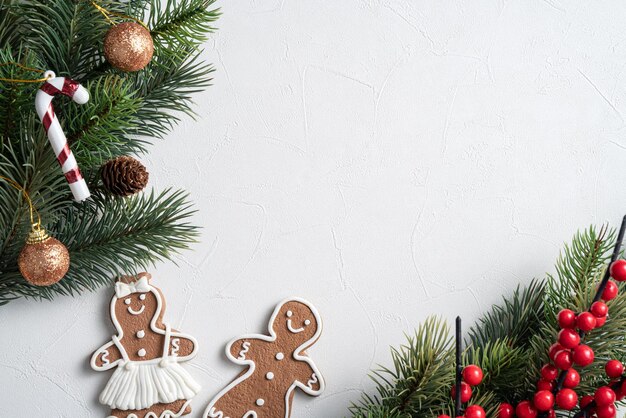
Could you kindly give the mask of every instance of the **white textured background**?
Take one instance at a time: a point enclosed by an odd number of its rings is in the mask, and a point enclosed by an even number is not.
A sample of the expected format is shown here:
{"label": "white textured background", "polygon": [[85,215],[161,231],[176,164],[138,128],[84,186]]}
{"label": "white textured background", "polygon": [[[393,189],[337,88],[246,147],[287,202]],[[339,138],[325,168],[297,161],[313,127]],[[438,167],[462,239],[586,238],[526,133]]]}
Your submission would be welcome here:
{"label": "white textured background", "polygon": [[[310,352],[329,382],[326,393],[318,399],[296,396],[294,417],[338,417],[347,414],[347,406],[369,385],[366,373],[377,362],[389,363],[388,346],[402,342],[403,336],[433,312],[451,318],[460,313],[469,323],[517,285],[550,270],[561,246],[581,226],[608,221],[615,225],[626,210],[625,130],[626,98],[626,4],[622,1],[439,1],[293,1],[224,1],[220,30],[206,46],[206,57],[216,64],[214,87],[197,97],[200,121],[186,121],[146,158],[154,188],[177,186],[189,190],[199,212],[195,220],[204,227],[201,243],[178,258],[178,267],[168,263],[152,271],[169,300],[166,320],[200,339],[202,351],[189,368],[205,388],[195,403],[196,417],[209,399],[241,370],[221,356],[225,342],[239,334],[264,330],[273,305],[285,296],[298,295],[314,301],[325,319],[325,333]],[[107,410],[97,405],[97,397],[110,373],[91,372],[86,359],[112,332],[105,312],[110,289],[76,299],[60,298],[53,303],[15,302],[0,310],[0,415],[4,417],[105,417]]]}

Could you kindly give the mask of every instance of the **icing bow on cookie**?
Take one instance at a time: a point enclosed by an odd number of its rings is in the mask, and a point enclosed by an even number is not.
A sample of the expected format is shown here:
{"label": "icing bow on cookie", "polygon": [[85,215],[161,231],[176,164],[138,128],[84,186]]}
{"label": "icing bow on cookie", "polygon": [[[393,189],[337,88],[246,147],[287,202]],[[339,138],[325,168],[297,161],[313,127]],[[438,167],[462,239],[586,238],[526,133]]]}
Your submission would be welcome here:
{"label": "icing bow on cookie", "polygon": [[134,282],[130,283],[116,282],[115,287],[115,293],[117,298],[122,298],[131,294],[140,292],[141,293],[150,291],[150,285],[146,276],[143,276],[138,280]]}

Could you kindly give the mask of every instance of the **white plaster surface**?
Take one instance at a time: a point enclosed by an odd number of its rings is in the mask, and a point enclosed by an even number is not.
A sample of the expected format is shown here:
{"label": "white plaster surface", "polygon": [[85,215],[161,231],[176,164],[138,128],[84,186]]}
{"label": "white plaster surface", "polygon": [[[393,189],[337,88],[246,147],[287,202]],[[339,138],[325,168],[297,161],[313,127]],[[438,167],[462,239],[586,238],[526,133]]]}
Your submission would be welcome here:
{"label": "white plaster surface", "polygon": [[[473,1],[344,0],[338,1],[224,1],[220,30],[206,45],[206,58],[216,63],[214,86],[197,97],[199,121],[186,120],[144,160],[151,172],[151,185],[159,190],[172,186],[188,189],[198,211],[195,221],[203,226],[201,242],[172,262],[153,268],[153,276],[168,298],[167,321],[201,341],[200,355],[187,366],[204,387],[194,404],[197,417],[210,398],[242,370],[222,356],[224,343],[240,334],[262,331],[276,302],[295,294],[315,302],[325,321],[325,332],[310,353],[327,379],[327,392],[318,399],[296,396],[294,418],[323,418],[347,416],[347,406],[370,384],[366,372],[378,363],[389,364],[389,345],[396,345],[428,315],[463,316],[468,324],[521,282],[550,271],[562,245],[578,228],[607,221],[616,224],[626,210],[626,122],[626,2],[585,0]],[[18,301],[0,309],[0,401],[2,417],[106,417],[106,409],[98,405],[97,397],[111,373],[97,373],[88,368],[88,356],[113,332],[106,314],[110,289],[76,298],[58,298],[52,304]]]}

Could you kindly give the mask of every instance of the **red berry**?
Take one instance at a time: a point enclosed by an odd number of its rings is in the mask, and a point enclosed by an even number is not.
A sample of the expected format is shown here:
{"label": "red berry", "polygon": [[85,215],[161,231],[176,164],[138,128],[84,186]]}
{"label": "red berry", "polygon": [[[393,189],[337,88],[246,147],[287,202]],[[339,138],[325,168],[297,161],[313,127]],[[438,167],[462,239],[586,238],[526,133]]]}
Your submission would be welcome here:
{"label": "red berry", "polygon": [[554,395],[549,390],[543,390],[538,392],[534,395],[533,402],[535,408],[540,411],[547,411],[551,409],[554,405]]}
{"label": "red berry", "polygon": [[575,330],[571,329],[562,329],[558,334],[558,341],[562,346],[566,348],[571,349],[575,348],[580,342],[580,336]]}
{"label": "red berry", "polygon": [[593,396],[589,395],[584,395],[580,400],[580,407],[583,408],[587,407],[594,399]]}
{"label": "red berry", "polygon": [[595,301],[591,306],[590,311],[594,316],[599,317],[603,317],[607,316],[608,312],[608,307],[605,303],[600,301]]}
{"label": "red berry", "polygon": [[512,405],[507,403],[501,403],[499,407],[498,417],[496,418],[513,418],[514,416],[514,409]]}
{"label": "red berry", "polygon": [[616,399],[616,395],[614,391],[610,387],[606,386],[602,386],[596,390],[594,395],[594,399],[597,405],[604,405],[613,404]]}
{"label": "red berry", "polygon": [[556,418],[556,414],[554,410],[553,409],[549,411],[548,412],[548,418]]}
{"label": "red berry", "polygon": [[603,316],[605,317],[596,317],[596,328],[601,328],[606,323],[607,317],[608,316]]}
{"label": "red berry", "polygon": [[[464,403],[468,402],[471,398],[472,394],[472,390],[470,386],[465,382],[461,382],[461,402]],[[456,399],[456,385],[453,384],[451,390],[451,395],[452,399]]]}
{"label": "red berry", "polygon": [[586,332],[590,331],[595,328],[596,324],[596,317],[590,312],[584,312],[579,314],[577,318],[577,325],[579,329]]}
{"label": "red berry", "polygon": [[573,361],[579,366],[584,367],[592,363],[594,359],[594,353],[592,349],[586,345],[582,344],[574,349],[573,357]]}
{"label": "red berry", "polygon": [[622,363],[618,360],[613,359],[608,361],[605,366],[605,371],[608,377],[611,378],[616,378],[620,377],[623,373],[624,371],[624,367]]}
{"label": "red berry", "polygon": [[578,386],[580,382],[580,376],[578,372],[573,368],[570,368],[567,372],[567,373],[563,382],[563,387],[570,388],[574,388]]}
{"label": "red berry", "polygon": [[472,405],[472,406],[467,407],[465,411],[465,418],[486,418],[486,414],[484,410],[481,406],[476,405]]}
{"label": "red berry", "polygon": [[571,410],[576,406],[577,402],[577,394],[573,390],[568,388],[564,388],[559,391],[556,396],[556,402],[559,407],[566,410]]}
{"label": "red berry", "polygon": [[564,349],[564,347],[557,343],[555,343],[551,345],[549,349],[549,356],[551,360],[554,360],[555,355],[560,351]]}
{"label": "red berry", "polygon": [[542,376],[544,380],[550,381],[555,380],[558,376],[558,370],[555,366],[550,364],[547,364],[542,367],[541,372],[541,376]]}
{"label": "red berry", "polygon": [[626,281],[626,260],[620,259],[622,260],[617,260],[611,264],[610,269],[610,273],[612,278],[619,282]]}
{"label": "red berry", "polygon": [[551,391],[553,388],[553,382],[545,380],[546,379],[540,379],[537,384],[537,390],[539,391],[543,390],[547,390]]}
{"label": "red berry", "polygon": [[537,410],[531,405],[529,401],[521,401],[517,406],[515,410],[515,415],[516,413],[517,418],[536,418],[537,416]]}
{"label": "red berry", "polygon": [[616,415],[616,411],[617,413],[615,406],[612,404],[609,404],[605,405],[597,406],[595,410],[596,416],[599,418],[614,418]]}
{"label": "red berry", "polygon": [[469,365],[464,368],[462,373],[463,377],[463,380],[471,386],[475,386],[480,384],[483,378],[483,372],[481,368],[475,365]]}
{"label": "red berry", "polygon": [[[562,370],[566,370],[573,366],[573,356],[571,350],[561,350],[555,355],[554,362],[557,367]],[[579,348],[579,346],[575,348]]]}
{"label": "red berry", "polygon": [[616,297],[618,293],[618,289],[617,285],[613,282],[609,280],[606,284],[606,286],[601,296],[604,301],[609,301],[615,298]]}
{"label": "red berry", "polygon": [[576,325],[576,315],[574,311],[568,309],[564,309],[559,312],[557,317],[560,328],[564,329],[567,328],[574,328]]}

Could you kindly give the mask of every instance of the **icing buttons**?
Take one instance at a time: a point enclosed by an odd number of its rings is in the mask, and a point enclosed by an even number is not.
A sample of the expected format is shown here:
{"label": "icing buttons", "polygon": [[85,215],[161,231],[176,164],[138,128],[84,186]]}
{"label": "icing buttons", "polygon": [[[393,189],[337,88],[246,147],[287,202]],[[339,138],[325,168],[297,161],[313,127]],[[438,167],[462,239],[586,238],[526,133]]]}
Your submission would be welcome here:
{"label": "icing buttons", "polygon": [[146,350],[142,348],[142,349],[139,350],[137,354],[142,357],[144,357],[146,354]]}
{"label": "icing buttons", "polygon": [[139,330],[141,331],[138,331],[136,335],[138,339],[139,337],[140,339],[145,337],[145,331],[143,330]]}
{"label": "icing buttons", "polygon": [[276,354],[275,358],[280,361],[284,359],[284,354],[281,352],[280,352]]}
{"label": "icing buttons", "polygon": [[261,406],[263,406],[265,402],[264,400],[260,398],[261,399],[257,399],[256,401],[256,405]]}
{"label": "icing buttons", "polygon": [[266,375],[266,379],[268,380],[272,380],[274,378],[274,374],[272,372],[268,372]]}

